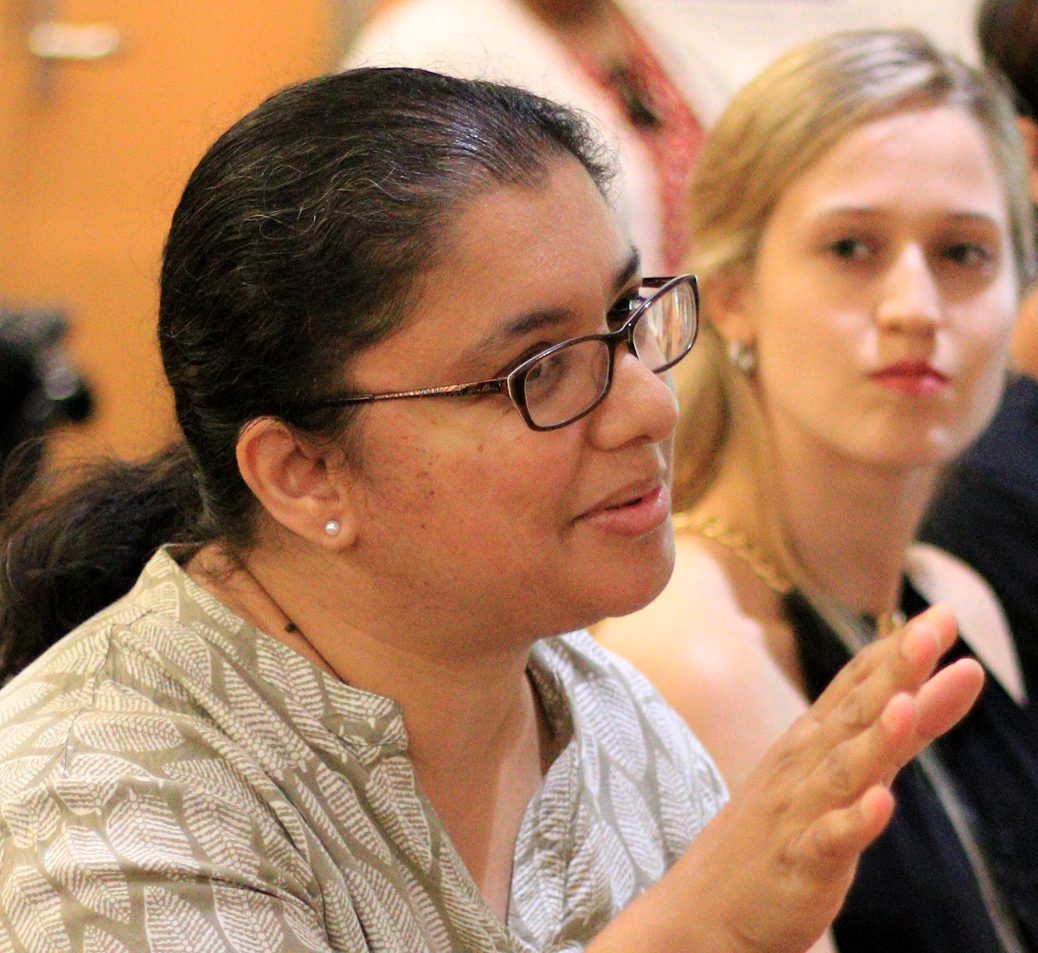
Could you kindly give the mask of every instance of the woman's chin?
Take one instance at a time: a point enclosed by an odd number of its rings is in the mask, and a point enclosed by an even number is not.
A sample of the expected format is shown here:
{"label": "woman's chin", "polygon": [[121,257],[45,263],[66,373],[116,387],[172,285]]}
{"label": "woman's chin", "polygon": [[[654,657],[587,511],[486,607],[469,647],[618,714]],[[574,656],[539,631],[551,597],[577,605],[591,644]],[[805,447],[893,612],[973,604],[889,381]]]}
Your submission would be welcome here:
{"label": "woman's chin", "polygon": [[596,622],[603,618],[629,615],[645,607],[661,593],[669,581],[673,571],[675,558],[672,539],[665,551],[652,560],[647,560],[632,568],[622,576],[608,592],[603,592],[598,607]]}

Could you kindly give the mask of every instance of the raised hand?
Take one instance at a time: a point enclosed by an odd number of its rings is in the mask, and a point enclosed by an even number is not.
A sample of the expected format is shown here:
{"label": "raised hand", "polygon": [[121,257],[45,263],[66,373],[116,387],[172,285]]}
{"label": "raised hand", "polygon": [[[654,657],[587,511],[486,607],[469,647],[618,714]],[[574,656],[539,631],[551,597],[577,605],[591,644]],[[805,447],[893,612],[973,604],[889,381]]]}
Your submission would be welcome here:
{"label": "raised hand", "polygon": [[769,750],[745,787],[693,846],[687,859],[713,866],[716,862],[742,875],[728,878],[729,897],[719,896],[724,920],[737,950],[804,951],[823,932],[839,909],[853,876],[859,854],[882,832],[895,806],[889,787],[897,770],[924,746],[958,722],[972,706],[983,684],[983,671],[976,662],[964,659],[933,674],[940,656],[953,644],[956,634],[954,619],[946,609],[933,607],[895,635],[866,647],[846,666],[807,713]]}
{"label": "raised hand", "polygon": [[[849,889],[860,853],[881,833],[896,807],[889,786],[898,769],[933,739],[949,729],[967,713],[983,686],[983,670],[974,660],[964,659],[934,673],[939,658],[956,640],[955,621],[947,609],[934,606],[897,633],[865,648],[842,670],[815,704],[771,747],[742,788],[707,827],[669,874],[627,911],[652,926],[658,941],[643,949],[730,953],[803,953],[828,928]],[[602,950],[614,948],[606,930]]]}

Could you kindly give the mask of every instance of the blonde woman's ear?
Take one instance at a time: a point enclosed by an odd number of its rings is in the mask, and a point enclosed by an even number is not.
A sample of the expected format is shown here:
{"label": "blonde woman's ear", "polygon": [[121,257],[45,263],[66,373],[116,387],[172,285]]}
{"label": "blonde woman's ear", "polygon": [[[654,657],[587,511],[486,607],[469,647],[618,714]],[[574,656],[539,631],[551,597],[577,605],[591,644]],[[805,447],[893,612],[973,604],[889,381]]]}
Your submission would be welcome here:
{"label": "blonde woman's ear", "polygon": [[752,349],[756,338],[752,315],[752,293],[749,276],[744,268],[711,275],[708,281],[704,283],[702,290],[704,315],[714,326],[731,349]]}

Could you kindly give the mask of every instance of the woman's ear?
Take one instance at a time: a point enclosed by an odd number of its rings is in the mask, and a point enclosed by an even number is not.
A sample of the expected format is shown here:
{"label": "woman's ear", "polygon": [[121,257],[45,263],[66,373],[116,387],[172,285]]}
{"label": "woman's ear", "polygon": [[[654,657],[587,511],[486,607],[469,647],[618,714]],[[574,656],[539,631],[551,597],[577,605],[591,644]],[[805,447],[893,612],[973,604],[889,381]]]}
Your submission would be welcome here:
{"label": "woman's ear", "polygon": [[243,479],[271,518],[295,534],[326,549],[344,549],[354,541],[357,525],[354,501],[349,491],[351,481],[347,468],[329,458],[332,452],[304,441],[285,423],[266,416],[252,421],[239,436],[236,448],[237,463]]}
{"label": "woman's ear", "polygon": [[1038,122],[1028,117],[1019,117],[1016,122],[1024,143],[1029,162],[1031,195],[1034,201],[1038,204]]}
{"label": "woman's ear", "polygon": [[712,275],[703,287],[704,314],[727,342],[740,344],[749,347],[754,346],[756,335],[749,306],[752,299],[751,277],[748,268],[731,268]]}

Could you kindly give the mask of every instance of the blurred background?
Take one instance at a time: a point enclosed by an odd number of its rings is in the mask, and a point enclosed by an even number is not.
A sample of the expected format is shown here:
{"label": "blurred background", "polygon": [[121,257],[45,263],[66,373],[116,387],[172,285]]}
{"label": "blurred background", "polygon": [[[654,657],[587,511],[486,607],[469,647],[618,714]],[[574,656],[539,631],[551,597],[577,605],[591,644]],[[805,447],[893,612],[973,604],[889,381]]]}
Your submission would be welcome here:
{"label": "blurred background", "polygon": [[[298,79],[335,68],[371,10],[394,0],[167,0],[0,0],[0,428],[0,452],[29,431],[49,429],[53,436],[49,453],[56,460],[101,452],[136,458],[151,452],[173,435],[170,401],[162,383],[154,336],[159,258],[170,215],[187,175],[208,144],[228,125],[273,90]],[[974,0],[638,0],[627,4],[660,30],[680,57],[695,58],[728,95],[784,48],[833,28],[915,25],[974,62]]]}

